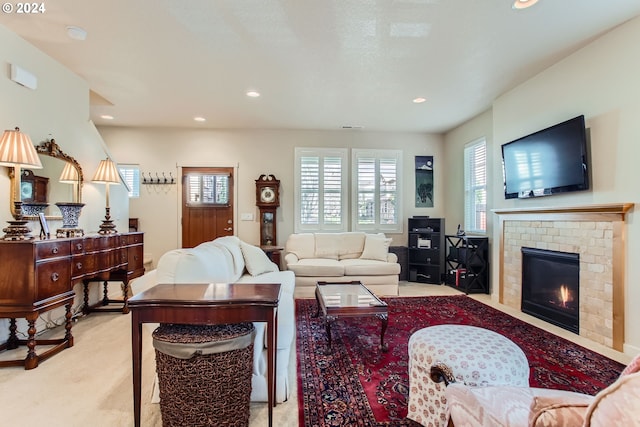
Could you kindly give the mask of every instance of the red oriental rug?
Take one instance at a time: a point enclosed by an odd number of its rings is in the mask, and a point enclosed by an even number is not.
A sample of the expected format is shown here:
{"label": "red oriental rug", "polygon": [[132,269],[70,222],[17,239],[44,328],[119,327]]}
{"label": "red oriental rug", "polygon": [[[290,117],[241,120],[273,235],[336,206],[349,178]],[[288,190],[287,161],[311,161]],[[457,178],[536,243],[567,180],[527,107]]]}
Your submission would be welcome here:
{"label": "red oriental rug", "polygon": [[418,426],[414,422],[406,419],[408,392],[408,341],[411,334],[424,327],[442,324],[463,324],[477,326],[495,331],[514,341],[526,353],[531,369],[530,386],[562,389],[593,394],[615,381],[624,367],[619,363],[463,295],[453,296],[384,298],[389,305],[389,322],[385,340],[389,345],[388,353],[381,353],[378,348],[380,336],[380,320],[373,318],[340,318],[332,324],[332,353],[325,354],[327,339],[322,317],[313,317],[316,311],[316,302],[312,299],[296,299],[299,420],[300,427],[351,426]]}

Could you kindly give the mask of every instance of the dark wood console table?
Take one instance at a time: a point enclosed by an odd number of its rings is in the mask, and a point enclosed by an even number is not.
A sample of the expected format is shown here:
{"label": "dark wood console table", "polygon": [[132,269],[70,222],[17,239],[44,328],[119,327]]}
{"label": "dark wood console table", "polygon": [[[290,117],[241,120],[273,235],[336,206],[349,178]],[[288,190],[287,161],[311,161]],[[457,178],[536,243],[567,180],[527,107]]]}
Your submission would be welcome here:
{"label": "dark wood console table", "polygon": [[244,284],[159,284],[129,299],[129,305],[132,315],[133,392],[134,398],[134,426],[140,427],[141,403],[142,328],[142,323],[158,323],[203,324],[207,325],[249,322],[267,322],[268,374],[268,410],[269,426],[272,426],[273,405],[275,407],[275,386],[277,327],[277,309],[279,301],[280,284]]}
{"label": "dark wood console table", "polygon": [[[16,348],[20,345],[27,344],[27,354],[25,359],[0,361],[0,367],[15,366],[24,366],[26,370],[36,368],[40,362],[73,345],[71,310],[75,295],[73,288],[76,283],[85,282],[85,289],[88,282],[98,280],[114,280],[123,281],[125,293],[123,312],[126,307],[129,280],[144,274],[143,260],[143,233],[124,233],[108,235],[88,235],[81,237],[60,238],[43,240],[39,239],[19,241],[0,241],[0,258],[3,262],[0,266],[0,318],[10,318],[8,341],[0,345],[0,351]],[[36,332],[35,322],[40,314],[65,305],[65,337],[60,339],[40,340],[35,338]],[[28,339],[17,339],[16,318],[25,318],[28,324]],[[54,347],[41,354],[36,354],[36,345],[54,345]],[[88,306],[88,298],[85,294],[85,306]]]}

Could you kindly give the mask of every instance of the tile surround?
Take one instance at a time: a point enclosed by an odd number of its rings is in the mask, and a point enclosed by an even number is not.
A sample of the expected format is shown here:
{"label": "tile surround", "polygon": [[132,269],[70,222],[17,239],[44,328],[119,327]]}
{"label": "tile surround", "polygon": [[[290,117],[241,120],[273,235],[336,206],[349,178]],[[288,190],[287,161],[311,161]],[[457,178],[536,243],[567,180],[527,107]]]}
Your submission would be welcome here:
{"label": "tile surround", "polygon": [[494,210],[499,219],[500,248],[499,302],[509,307],[520,310],[521,298],[522,247],[529,247],[575,253],[580,255],[580,315],[579,335],[599,344],[621,351],[624,338],[624,304],[625,214],[633,204],[616,204],[563,208],[550,208],[519,210]]}

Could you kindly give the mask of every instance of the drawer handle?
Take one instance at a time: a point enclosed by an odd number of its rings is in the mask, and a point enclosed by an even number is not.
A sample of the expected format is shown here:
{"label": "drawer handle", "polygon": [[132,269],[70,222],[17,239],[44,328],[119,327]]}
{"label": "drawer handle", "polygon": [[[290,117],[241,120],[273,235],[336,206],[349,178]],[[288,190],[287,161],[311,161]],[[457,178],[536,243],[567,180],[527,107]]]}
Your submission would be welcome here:
{"label": "drawer handle", "polygon": [[76,246],[77,250],[82,250],[83,246],[81,243],[78,243]]}
{"label": "drawer handle", "polygon": [[135,261],[139,260],[139,256],[135,255],[134,258],[134,260],[137,260]]}
{"label": "drawer handle", "polygon": [[52,281],[54,282],[58,281],[59,277],[59,274],[54,272],[51,276]]}
{"label": "drawer handle", "polygon": [[59,248],[57,247],[53,247],[51,252],[54,254],[57,254],[59,252]]}
{"label": "drawer handle", "polygon": [[81,262],[78,262],[76,265],[77,270],[81,270],[83,266]]}

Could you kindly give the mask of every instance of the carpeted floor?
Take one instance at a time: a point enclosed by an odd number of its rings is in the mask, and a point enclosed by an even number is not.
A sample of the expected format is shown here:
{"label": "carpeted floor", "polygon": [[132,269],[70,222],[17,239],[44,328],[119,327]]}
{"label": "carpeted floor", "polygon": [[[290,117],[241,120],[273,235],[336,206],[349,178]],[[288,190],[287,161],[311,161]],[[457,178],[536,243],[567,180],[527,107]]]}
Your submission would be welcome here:
{"label": "carpeted floor", "polygon": [[418,329],[437,324],[467,324],[491,329],[509,338],[522,348],[527,356],[531,369],[530,386],[564,389],[590,394],[594,394],[615,380],[624,366],[597,353],[524,322],[466,296],[461,295],[386,299],[389,305],[389,324],[385,337],[390,349],[387,353],[381,353],[378,348],[380,337],[380,321],[375,318],[348,318],[336,320],[332,327],[333,344],[331,354],[325,354],[327,342],[323,319],[313,317],[316,311],[315,300],[296,300],[297,322],[298,389],[300,426],[416,426],[413,422],[405,419],[408,394],[408,362],[407,345],[410,335]]}

